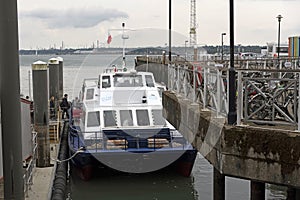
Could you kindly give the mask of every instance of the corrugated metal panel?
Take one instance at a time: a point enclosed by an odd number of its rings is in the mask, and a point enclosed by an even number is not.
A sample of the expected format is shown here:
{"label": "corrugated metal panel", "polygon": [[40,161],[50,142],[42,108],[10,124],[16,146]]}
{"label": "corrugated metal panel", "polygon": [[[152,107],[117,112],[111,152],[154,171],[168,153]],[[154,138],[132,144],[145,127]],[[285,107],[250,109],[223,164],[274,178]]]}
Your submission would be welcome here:
{"label": "corrugated metal panel", "polygon": [[22,101],[21,102],[21,118],[22,136],[22,157],[23,161],[30,157],[32,153],[32,133],[31,128],[30,109],[30,101],[29,103]]}
{"label": "corrugated metal panel", "polygon": [[289,56],[294,57],[299,57],[300,55],[300,36],[292,36],[294,37],[290,37],[288,38],[289,42]]}

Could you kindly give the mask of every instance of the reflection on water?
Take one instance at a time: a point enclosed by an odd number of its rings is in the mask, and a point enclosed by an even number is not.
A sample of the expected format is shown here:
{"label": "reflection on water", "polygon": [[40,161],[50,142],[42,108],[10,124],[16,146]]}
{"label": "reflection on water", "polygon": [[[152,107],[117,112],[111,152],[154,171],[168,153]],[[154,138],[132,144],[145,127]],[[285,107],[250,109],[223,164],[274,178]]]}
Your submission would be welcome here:
{"label": "reflection on water", "polygon": [[145,174],[117,174],[97,175],[91,180],[87,182],[80,180],[73,172],[70,180],[71,184],[71,195],[70,199],[75,200],[90,199],[113,200],[142,200],[154,200],[158,199],[175,200],[193,200],[198,198],[193,188],[192,179],[184,177],[169,171],[158,172]]}

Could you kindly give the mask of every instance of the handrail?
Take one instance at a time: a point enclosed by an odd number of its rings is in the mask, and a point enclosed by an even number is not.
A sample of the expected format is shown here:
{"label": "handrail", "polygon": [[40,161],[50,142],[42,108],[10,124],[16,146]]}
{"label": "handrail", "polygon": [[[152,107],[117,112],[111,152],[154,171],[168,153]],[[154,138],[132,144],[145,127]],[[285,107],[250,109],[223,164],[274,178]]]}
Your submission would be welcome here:
{"label": "handrail", "polygon": [[[89,133],[94,133],[94,136],[87,139],[83,139],[82,136],[87,132],[83,132],[69,125],[71,136],[71,142],[75,148],[74,150],[78,149],[87,150],[99,151],[104,150],[121,150],[126,151],[129,149],[145,149],[154,150],[159,149],[163,147],[173,148],[177,147],[181,147],[184,149],[188,147],[188,144],[184,137],[178,137],[178,134],[176,134],[176,131],[166,131],[162,130],[159,132],[151,134],[147,136],[142,134],[140,135],[131,135],[124,130],[118,129],[112,131],[113,133],[102,131],[88,132]],[[152,130],[157,131],[157,128]]]}
{"label": "handrail", "polygon": [[[299,81],[300,83],[300,58],[282,58],[279,63],[277,59],[236,60],[235,66],[237,73],[236,79],[237,87],[237,124],[253,122],[263,124],[270,124],[277,125],[281,124],[296,125],[300,132],[300,122],[298,119],[298,108],[300,108],[300,102],[298,99],[300,92]],[[203,109],[210,109],[216,112],[219,117],[225,117],[228,112],[228,92],[227,88],[228,78],[228,61],[221,64],[211,61],[209,62],[191,62],[192,66],[179,63],[168,64],[168,86],[169,90],[175,92],[180,97],[189,99],[193,102],[202,104]],[[263,103],[269,107],[257,107],[258,103],[250,105],[250,94],[247,88],[256,91],[257,95],[252,98],[263,98]],[[251,114],[247,113],[251,105],[253,110]],[[267,83],[272,82],[273,86]],[[268,109],[268,113],[264,110]],[[277,87],[284,87],[280,89]],[[253,119],[254,116],[258,118]]]}

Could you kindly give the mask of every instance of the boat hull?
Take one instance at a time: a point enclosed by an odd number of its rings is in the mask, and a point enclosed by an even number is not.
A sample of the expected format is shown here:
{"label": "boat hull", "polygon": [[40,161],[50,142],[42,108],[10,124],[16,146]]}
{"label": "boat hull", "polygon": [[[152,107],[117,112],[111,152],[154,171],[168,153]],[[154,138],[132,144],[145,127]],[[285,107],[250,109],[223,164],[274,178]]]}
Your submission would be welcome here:
{"label": "boat hull", "polygon": [[[131,173],[147,173],[167,169],[165,168],[171,169],[177,172],[182,176],[189,177],[191,173],[197,153],[197,151],[193,149],[189,150],[170,150],[151,152],[118,152],[84,153],[78,153],[72,160],[73,167],[75,166],[77,173],[81,179],[88,180],[93,177],[94,172],[96,169],[98,174],[101,169],[105,174],[108,171],[114,172]],[[72,155],[77,152],[71,152]]]}

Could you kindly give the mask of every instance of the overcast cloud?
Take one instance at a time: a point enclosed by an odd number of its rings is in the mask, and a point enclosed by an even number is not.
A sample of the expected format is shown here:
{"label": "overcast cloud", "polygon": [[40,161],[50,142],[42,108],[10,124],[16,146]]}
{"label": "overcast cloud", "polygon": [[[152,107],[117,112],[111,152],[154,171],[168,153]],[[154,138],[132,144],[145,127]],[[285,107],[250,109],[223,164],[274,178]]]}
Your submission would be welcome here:
{"label": "overcast cloud", "polygon": [[[126,28],[138,30],[145,29],[168,30],[168,0],[97,0],[90,0],[86,1],[78,0],[19,0],[18,11],[19,9],[19,24],[20,48],[48,48],[55,45],[59,46],[63,41],[66,48],[73,47],[89,47],[99,41],[102,46],[106,46],[108,30],[121,28],[122,21],[126,23]],[[246,45],[264,45],[268,42],[277,42],[278,24],[276,16],[280,14],[284,17],[281,22],[281,41],[286,43],[290,36],[300,35],[300,23],[298,15],[300,6],[300,0],[234,0],[235,14],[235,43]],[[229,45],[229,0],[197,0],[197,17],[196,21],[197,25],[197,40],[199,45],[219,45],[221,40],[220,36],[223,32],[227,33],[224,39],[224,44]],[[172,30],[182,35],[182,41],[175,41],[184,47],[185,41],[189,39],[190,25],[190,0],[172,0]],[[157,35],[152,34],[152,38],[156,38],[161,39],[163,44],[167,43],[166,38],[167,34],[163,36],[159,30]],[[111,32],[114,39],[113,42],[117,41],[116,36],[121,32]],[[128,40],[133,40],[138,37],[132,37]],[[140,41],[135,43],[140,46]]]}
{"label": "overcast cloud", "polygon": [[112,21],[119,18],[128,18],[128,14],[124,12],[115,9],[93,8],[92,7],[88,8],[72,8],[61,10],[47,9],[47,11],[39,9],[32,10],[30,11],[26,11],[20,12],[20,16],[25,18],[27,17],[32,18],[32,20],[40,19],[46,24],[48,28],[84,28],[93,27],[102,22],[107,21]]}

